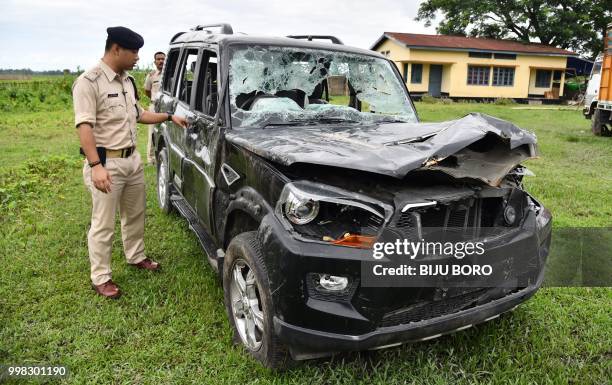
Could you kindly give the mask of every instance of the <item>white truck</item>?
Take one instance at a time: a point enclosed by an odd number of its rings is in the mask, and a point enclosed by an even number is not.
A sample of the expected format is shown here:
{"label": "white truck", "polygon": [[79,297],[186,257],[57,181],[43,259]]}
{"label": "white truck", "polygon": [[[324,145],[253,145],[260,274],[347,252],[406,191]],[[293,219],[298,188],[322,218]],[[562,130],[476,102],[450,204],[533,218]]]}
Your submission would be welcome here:
{"label": "white truck", "polygon": [[604,52],[598,56],[594,64],[588,84],[585,96],[585,102],[583,112],[586,118],[591,120],[592,133],[597,136],[612,136],[612,31],[612,23],[608,25],[606,34],[604,37]]}

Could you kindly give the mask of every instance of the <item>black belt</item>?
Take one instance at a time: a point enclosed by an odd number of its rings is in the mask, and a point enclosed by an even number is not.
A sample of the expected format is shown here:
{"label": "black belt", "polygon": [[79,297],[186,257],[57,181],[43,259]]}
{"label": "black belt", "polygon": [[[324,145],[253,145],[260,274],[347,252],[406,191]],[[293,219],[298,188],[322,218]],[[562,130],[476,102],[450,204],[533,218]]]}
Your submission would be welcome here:
{"label": "black belt", "polygon": [[109,158],[126,158],[130,156],[134,153],[136,147],[132,146],[127,148],[115,150],[106,149],[106,157]]}

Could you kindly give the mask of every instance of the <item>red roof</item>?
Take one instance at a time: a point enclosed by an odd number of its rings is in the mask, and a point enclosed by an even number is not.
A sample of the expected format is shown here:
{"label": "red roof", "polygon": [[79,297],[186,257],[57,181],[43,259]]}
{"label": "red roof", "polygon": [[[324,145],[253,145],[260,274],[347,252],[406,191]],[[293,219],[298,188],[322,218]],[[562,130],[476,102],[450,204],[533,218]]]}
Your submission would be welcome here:
{"label": "red roof", "polygon": [[434,35],[388,32],[384,32],[384,35],[374,44],[373,49],[385,38],[389,38],[394,39],[410,47],[424,47],[469,50],[497,51],[523,53],[571,56],[577,56],[576,53],[563,49],[536,43],[525,43],[517,41],[492,39],[444,35]]}

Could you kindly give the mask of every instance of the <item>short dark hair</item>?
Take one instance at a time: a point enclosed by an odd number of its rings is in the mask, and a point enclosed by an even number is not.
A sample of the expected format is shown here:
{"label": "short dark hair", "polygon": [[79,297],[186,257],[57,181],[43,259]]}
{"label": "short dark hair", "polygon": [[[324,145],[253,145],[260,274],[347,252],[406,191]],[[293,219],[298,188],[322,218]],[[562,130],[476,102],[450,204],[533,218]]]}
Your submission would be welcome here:
{"label": "short dark hair", "polygon": [[154,58],[159,54],[166,56],[167,55],[163,52],[159,51],[154,54]]}
{"label": "short dark hair", "polygon": [[105,48],[105,52],[111,51],[110,50],[114,42],[108,38],[106,39]]}

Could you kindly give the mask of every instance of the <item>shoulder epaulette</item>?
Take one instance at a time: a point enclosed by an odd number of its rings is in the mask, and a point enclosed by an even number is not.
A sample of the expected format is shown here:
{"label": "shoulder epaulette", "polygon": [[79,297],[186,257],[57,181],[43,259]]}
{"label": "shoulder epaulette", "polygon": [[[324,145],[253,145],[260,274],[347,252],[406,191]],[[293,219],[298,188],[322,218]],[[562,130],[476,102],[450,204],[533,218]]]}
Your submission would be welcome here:
{"label": "shoulder epaulette", "polygon": [[94,68],[84,73],[84,78],[85,78],[93,82],[94,81],[102,74],[102,69],[98,68]]}

